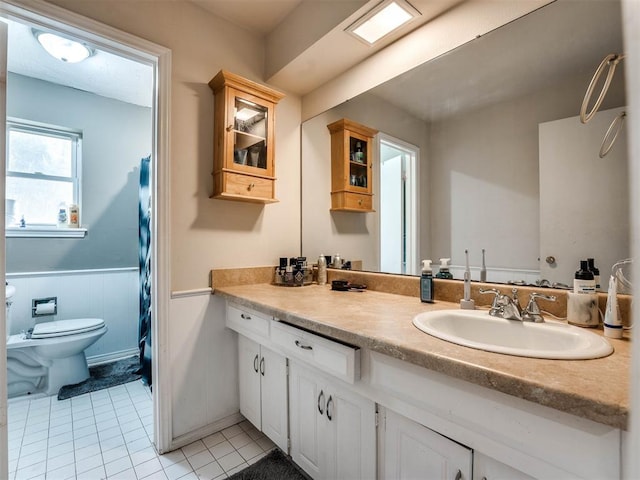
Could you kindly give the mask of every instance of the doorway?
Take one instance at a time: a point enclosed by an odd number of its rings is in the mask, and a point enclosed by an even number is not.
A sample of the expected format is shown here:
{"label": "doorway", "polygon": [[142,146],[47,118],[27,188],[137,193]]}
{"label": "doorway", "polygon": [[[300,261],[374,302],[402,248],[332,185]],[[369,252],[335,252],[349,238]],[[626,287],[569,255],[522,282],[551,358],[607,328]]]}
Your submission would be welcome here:
{"label": "doorway", "polygon": [[385,134],[378,134],[378,141],[380,184],[380,217],[379,221],[380,257],[380,271],[389,273],[408,274],[416,274],[418,268],[417,235],[418,230],[417,225],[418,212],[417,197],[417,166],[419,155],[418,147]]}
{"label": "doorway", "polygon": [[[164,370],[160,365],[168,360],[159,356],[158,352],[166,350],[162,345],[166,340],[169,294],[168,223],[164,217],[168,211],[168,196],[157,195],[158,190],[169,191],[168,174],[169,114],[170,64],[171,54],[169,50],[133,36],[50,5],[43,4],[29,5],[28,9],[15,5],[3,4],[0,8],[1,15],[8,20],[32,27],[54,31],[66,37],[74,38],[96,49],[152,68],[151,103],[151,190],[150,212],[153,219],[151,235],[154,241],[151,248],[152,278],[153,344],[153,377],[154,381],[153,412],[154,442],[159,453],[168,450],[171,441],[169,391],[166,387],[168,380],[159,373]],[[0,476],[4,477],[8,469],[7,455],[8,449],[6,415],[0,425]],[[7,401],[6,388],[6,350],[0,349],[0,411],[6,412]],[[6,117],[6,68],[3,68],[0,115],[4,129]],[[1,180],[3,195],[6,176],[5,152],[3,147],[1,161],[2,169]],[[5,35],[0,45],[0,56],[5,58],[10,47]],[[5,313],[0,313],[0,328],[6,328]],[[3,243],[1,262],[5,265],[6,257]],[[7,270],[3,266],[1,274],[5,275]],[[3,242],[6,232],[3,224]]]}

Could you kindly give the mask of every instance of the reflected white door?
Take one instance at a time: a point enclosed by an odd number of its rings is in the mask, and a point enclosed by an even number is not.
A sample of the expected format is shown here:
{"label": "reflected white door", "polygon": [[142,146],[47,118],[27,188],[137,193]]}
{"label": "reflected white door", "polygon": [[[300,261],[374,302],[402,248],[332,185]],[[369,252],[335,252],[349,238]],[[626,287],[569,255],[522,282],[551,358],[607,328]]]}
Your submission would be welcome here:
{"label": "reflected white door", "polygon": [[389,273],[416,274],[418,265],[417,210],[416,190],[417,168],[419,149],[413,145],[380,133],[378,150],[379,154],[380,179],[379,200],[380,230],[379,234],[380,242],[380,271]]}

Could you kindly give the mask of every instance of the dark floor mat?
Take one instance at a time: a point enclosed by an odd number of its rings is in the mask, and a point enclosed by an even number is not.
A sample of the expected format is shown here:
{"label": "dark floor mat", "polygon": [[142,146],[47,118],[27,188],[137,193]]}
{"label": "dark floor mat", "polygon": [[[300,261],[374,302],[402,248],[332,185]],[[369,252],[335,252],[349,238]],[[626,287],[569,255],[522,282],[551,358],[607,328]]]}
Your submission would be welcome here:
{"label": "dark floor mat", "polygon": [[76,396],[131,382],[140,379],[141,375],[137,373],[140,368],[140,362],[138,356],[134,356],[114,362],[95,366],[89,368],[90,378],[80,383],[73,385],[62,386],[58,393],[58,400],[64,400]]}
{"label": "dark floor mat", "polygon": [[228,480],[309,480],[309,477],[305,474],[279,449],[275,449],[254,464],[231,476]]}

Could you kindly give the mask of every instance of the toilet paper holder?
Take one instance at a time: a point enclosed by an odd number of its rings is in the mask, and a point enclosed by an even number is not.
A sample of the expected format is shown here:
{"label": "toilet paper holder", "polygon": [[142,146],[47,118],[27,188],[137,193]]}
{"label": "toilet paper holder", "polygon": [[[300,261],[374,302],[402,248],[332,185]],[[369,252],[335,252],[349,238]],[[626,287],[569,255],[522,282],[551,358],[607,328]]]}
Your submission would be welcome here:
{"label": "toilet paper holder", "polygon": [[32,299],[32,317],[37,317],[55,315],[57,314],[57,297],[47,297],[45,298]]}

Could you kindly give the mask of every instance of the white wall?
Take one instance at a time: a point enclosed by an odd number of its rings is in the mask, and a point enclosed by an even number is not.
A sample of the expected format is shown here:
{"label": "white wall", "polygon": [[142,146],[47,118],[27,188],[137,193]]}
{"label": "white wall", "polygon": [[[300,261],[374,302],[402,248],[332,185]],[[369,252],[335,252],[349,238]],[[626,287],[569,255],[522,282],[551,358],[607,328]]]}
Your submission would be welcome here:
{"label": "white wall", "polygon": [[[316,259],[319,254],[331,255],[338,253],[346,260],[363,260],[363,270],[378,270],[378,213],[379,209],[378,166],[374,169],[374,213],[330,212],[331,171],[330,136],[327,125],[341,118],[348,118],[417,146],[421,149],[420,183],[426,183],[428,168],[426,151],[427,125],[414,117],[374,96],[365,94],[304,122],[302,129],[302,236],[303,254],[310,259]],[[420,221],[421,227],[419,247],[421,251],[428,251],[428,230],[423,226],[428,225],[428,208],[422,208]],[[426,191],[419,195],[419,202],[424,205],[426,201]]]}
{"label": "white wall", "polygon": [[[7,281],[17,289],[11,305],[11,325],[10,334],[16,334],[29,329],[37,323],[74,318],[103,318],[109,331],[85,351],[89,364],[107,361],[138,353],[138,316],[139,308],[138,287],[139,281],[137,268],[116,269],[45,272],[31,272],[7,274]],[[57,297],[57,315],[32,318],[32,299]]]}
{"label": "white wall", "polygon": [[[565,80],[562,84],[548,87],[516,99],[431,123],[429,142],[429,182],[431,213],[431,258],[452,257],[452,265],[464,265],[464,249],[469,249],[471,263],[479,266],[481,262],[481,249],[486,248],[487,267],[532,270],[539,270],[539,215],[538,124],[576,115],[590,77],[591,72]],[[602,109],[624,104],[624,93],[622,82],[617,78]]]}

